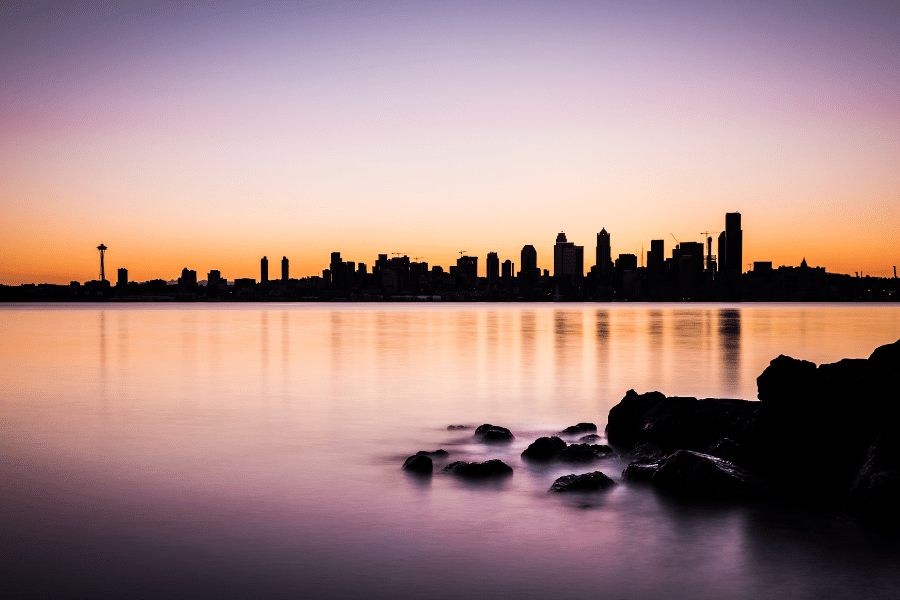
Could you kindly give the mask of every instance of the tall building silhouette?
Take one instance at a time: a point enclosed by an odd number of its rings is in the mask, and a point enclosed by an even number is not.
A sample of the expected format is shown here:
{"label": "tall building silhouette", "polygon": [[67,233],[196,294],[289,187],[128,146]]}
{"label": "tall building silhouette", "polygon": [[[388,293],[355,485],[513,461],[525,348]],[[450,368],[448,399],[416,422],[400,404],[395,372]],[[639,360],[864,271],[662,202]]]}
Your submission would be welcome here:
{"label": "tall building silhouette", "polygon": [[287,258],[283,257],[281,264],[281,275],[282,281],[286,283],[289,279],[289,262]]}
{"label": "tall building silhouette", "polygon": [[577,246],[572,242],[568,242],[564,233],[560,232],[556,239],[556,243],[554,247],[554,276],[573,275],[584,275],[583,262],[583,246]]}
{"label": "tall building silhouette", "polygon": [[471,288],[475,286],[477,282],[477,265],[478,257],[462,256],[457,261],[457,270],[464,286]]}
{"label": "tall building silhouette", "polygon": [[208,272],[207,281],[207,287],[214,287],[218,285],[222,282],[221,274],[219,270],[212,270]]}
{"label": "tall building silhouette", "polygon": [[741,214],[736,212],[734,213],[726,213],[726,223],[725,232],[726,236],[725,259],[725,264],[724,268],[729,271],[736,270],[743,273],[742,237],[741,220]]}
{"label": "tall building silhouette", "polygon": [[499,279],[499,269],[500,265],[498,255],[496,252],[489,252],[487,256],[486,265],[486,278],[489,287],[496,287]]}
{"label": "tall building silhouette", "polygon": [[107,248],[102,242],[97,248],[100,252],[100,281],[106,281],[105,276],[104,259],[104,255]]}
{"label": "tall building silhouette", "polygon": [[521,254],[521,273],[526,274],[537,269],[536,261],[537,257],[535,248],[531,245],[524,245]]}
{"label": "tall building silhouette", "polygon": [[118,275],[117,286],[122,287],[126,287],[128,283],[128,272],[126,268],[118,268]]}
{"label": "tall building silhouette", "polygon": [[261,260],[261,275],[260,282],[264,284],[268,282],[268,261],[266,255]]}
{"label": "tall building silhouette", "polygon": [[611,254],[610,235],[603,227],[597,235],[596,260],[597,271],[603,281],[609,280],[611,267]]}

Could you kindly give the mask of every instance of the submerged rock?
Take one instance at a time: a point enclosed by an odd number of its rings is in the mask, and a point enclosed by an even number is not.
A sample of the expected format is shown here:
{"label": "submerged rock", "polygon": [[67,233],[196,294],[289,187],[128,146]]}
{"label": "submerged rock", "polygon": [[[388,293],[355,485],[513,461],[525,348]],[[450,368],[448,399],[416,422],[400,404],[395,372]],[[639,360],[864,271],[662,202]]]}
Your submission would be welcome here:
{"label": "submerged rock", "polygon": [[484,424],[478,427],[477,427],[474,433],[474,437],[480,441],[490,443],[500,442],[501,443],[514,441],[514,437],[510,430],[506,428],[489,424]]}
{"label": "submerged rock", "polygon": [[418,451],[417,455],[427,456],[433,458],[439,458],[441,459],[449,457],[449,452],[443,449],[440,449],[432,452],[426,451]]}
{"label": "submerged rock", "polygon": [[665,452],[655,445],[650,443],[642,443],[633,447],[626,455],[629,458],[634,461],[637,461],[653,459],[660,459],[666,456]]}
{"label": "submerged rock", "polygon": [[768,495],[768,490],[763,480],[738,466],[719,458],[693,451],[679,450],[663,460],[650,481],[657,487],[686,497],[709,500],[736,500],[762,497]]}
{"label": "submerged rock", "polygon": [[432,460],[429,456],[418,453],[407,458],[402,467],[403,470],[414,473],[424,475],[430,475],[433,471],[433,464]]}
{"label": "submerged rock", "polygon": [[576,425],[570,426],[559,432],[557,435],[563,436],[572,436],[584,433],[596,432],[597,428],[595,424],[591,423],[579,423]]}
{"label": "submerged rock", "polygon": [[600,435],[594,434],[589,434],[579,438],[578,441],[582,443],[593,443],[601,439]]}
{"label": "submerged rock", "polygon": [[554,461],[570,464],[589,464],[599,460],[616,456],[613,450],[607,445],[585,444],[571,444],[560,450],[552,457]]}
{"label": "submerged rock", "polygon": [[553,456],[560,450],[566,447],[566,443],[558,437],[554,436],[550,437],[542,437],[537,439],[524,450],[521,455],[522,459],[533,461],[547,461],[552,460]]}
{"label": "submerged rock", "polygon": [[615,482],[609,477],[599,471],[582,474],[573,474],[560,477],[554,482],[548,491],[557,493],[570,492],[590,492],[608,489],[615,486]]}
{"label": "submerged rock", "polygon": [[469,429],[470,427],[466,425],[448,425],[446,430],[452,430],[450,431],[457,430],[462,430]]}
{"label": "submerged rock", "polygon": [[484,462],[476,462],[456,461],[449,464],[444,467],[443,471],[463,478],[473,479],[499,478],[512,476],[514,470],[502,461],[498,459],[492,459]]}

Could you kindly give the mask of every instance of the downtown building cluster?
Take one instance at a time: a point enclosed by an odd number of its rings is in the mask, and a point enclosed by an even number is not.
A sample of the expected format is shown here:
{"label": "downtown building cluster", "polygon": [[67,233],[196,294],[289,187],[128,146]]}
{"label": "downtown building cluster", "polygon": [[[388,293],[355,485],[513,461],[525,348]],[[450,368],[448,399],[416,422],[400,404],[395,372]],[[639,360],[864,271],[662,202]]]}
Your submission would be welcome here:
{"label": "downtown building cluster", "polygon": [[205,280],[198,280],[197,271],[185,268],[175,282],[158,279],[140,283],[129,281],[127,268],[119,268],[115,285],[105,279],[104,262],[105,245],[100,244],[100,280],[67,285],[0,286],[0,300],[273,301],[308,301],[331,300],[366,301],[440,300],[447,301],[649,300],[654,301],[709,300],[840,300],[863,299],[897,300],[900,296],[897,278],[864,277],[827,273],[823,267],[809,267],[805,260],[797,267],[773,267],[771,262],[753,262],[751,270],[744,271],[741,213],[726,213],[724,230],[699,242],[676,242],[667,255],[665,239],[652,239],[646,255],[624,253],[612,256],[611,234],[604,228],[597,234],[594,265],[585,271],[584,247],[569,241],[563,231],[558,234],[553,245],[553,270],[538,268],[538,252],[534,245],[524,245],[520,253],[518,271],[512,259],[501,260],[497,252],[489,252],[484,260],[484,275],[479,274],[479,257],[463,254],[446,270],[400,253],[378,255],[371,266],[343,259],[340,252],[332,252],[327,267],[317,276],[291,279],[289,258],[281,258],[279,276],[270,277],[268,257],[260,259],[260,278],[237,278],[230,281],[218,270],[209,270]]}

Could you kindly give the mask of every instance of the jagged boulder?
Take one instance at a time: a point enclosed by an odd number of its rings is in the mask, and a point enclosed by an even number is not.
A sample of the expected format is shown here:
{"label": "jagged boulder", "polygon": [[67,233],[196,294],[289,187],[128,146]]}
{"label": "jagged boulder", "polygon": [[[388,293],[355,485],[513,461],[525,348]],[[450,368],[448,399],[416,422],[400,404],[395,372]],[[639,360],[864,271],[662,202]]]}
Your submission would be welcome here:
{"label": "jagged boulder", "polygon": [[900,530],[900,432],[895,430],[879,436],[869,449],[866,459],[851,487],[848,499],[850,508],[864,521],[894,530]]}
{"label": "jagged boulder", "polygon": [[580,492],[591,492],[609,489],[615,485],[615,481],[606,475],[599,471],[582,474],[573,474],[560,477],[554,482],[548,491],[555,493]]}
{"label": "jagged boulder", "polygon": [[402,467],[403,470],[413,473],[423,475],[431,475],[433,471],[433,461],[429,456],[418,453],[407,458]]}
{"label": "jagged boulder", "polygon": [[639,395],[633,389],[628,391],[623,399],[610,410],[606,429],[607,439],[612,446],[628,449],[634,446],[636,442],[635,437],[638,427],[644,415],[648,410],[664,400],[665,396],[659,392],[650,392]]}
{"label": "jagged boulder", "polygon": [[521,457],[525,460],[536,462],[552,460],[555,454],[562,449],[566,447],[566,443],[558,437],[553,436],[551,437],[542,437],[537,439],[522,452]]}
{"label": "jagged boulder", "polygon": [[702,453],[684,450],[679,450],[663,460],[650,480],[654,486],[686,497],[708,500],[738,500],[765,497],[769,494],[767,486],[761,478],[727,461]]}
{"label": "jagged boulder", "polygon": [[583,443],[594,443],[600,440],[602,438],[596,434],[589,434],[579,438],[578,442]]}
{"label": "jagged boulder", "polygon": [[597,428],[595,424],[591,423],[579,423],[576,425],[570,426],[559,432],[557,435],[562,436],[573,436],[581,434],[596,432]]}
{"label": "jagged boulder", "polygon": [[481,442],[490,443],[506,443],[514,441],[514,437],[510,430],[506,428],[489,424],[484,424],[476,428],[473,437]]}
{"label": "jagged boulder", "polygon": [[513,470],[510,466],[498,459],[493,459],[483,462],[476,462],[456,461],[444,466],[443,471],[465,479],[472,479],[476,480],[480,479],[501,478],[512,476]]}

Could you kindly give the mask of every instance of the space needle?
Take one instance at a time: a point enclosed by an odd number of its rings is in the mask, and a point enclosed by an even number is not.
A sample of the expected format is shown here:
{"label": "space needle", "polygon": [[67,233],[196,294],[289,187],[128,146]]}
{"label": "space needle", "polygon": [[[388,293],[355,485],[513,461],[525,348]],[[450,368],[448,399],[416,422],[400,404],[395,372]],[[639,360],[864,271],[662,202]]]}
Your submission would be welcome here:
{"label": "space needle", "polygon": [[100,251],[100,281],[106,281],[105,277],[104,262],[104,252],[108,249],[103,243],[96,248]]}

